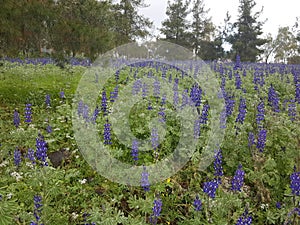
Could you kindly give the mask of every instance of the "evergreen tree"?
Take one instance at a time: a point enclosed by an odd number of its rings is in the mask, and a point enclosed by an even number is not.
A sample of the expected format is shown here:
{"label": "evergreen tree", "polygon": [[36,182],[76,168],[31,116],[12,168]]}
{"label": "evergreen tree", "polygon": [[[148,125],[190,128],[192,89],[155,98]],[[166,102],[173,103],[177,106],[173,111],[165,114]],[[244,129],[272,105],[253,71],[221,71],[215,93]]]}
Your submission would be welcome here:
{"label": "evergreen tree", "polygon": [[152,27],[152,23],[149,19],[137,13],[139,8],[147,7],[142,0],[121,0],[120,3],[114,5],[114,23],[115,41],[116,45],[128,43],[134,41],[138,38],[143,38],[149,35],[149,31],[148,28]]}
{"label": "evergreen tree", "polygon": [[261,15],[262,11],[252,14],[253,8],[256,4],[253,0],[240,0],[238,21],[233,24],[233,32],[235,32],[228,37],[228,42],[232,44],[232,58],[235,59],[236,55],[240,55],[242,61],[247,61],[252,62],[256,61],[256,57],[264,51],[259,49],[259,46],[263,45],[267,41],[259,37],[263,33],[262,28],[263,22],[258,21],[259,16]]}
{"label": "evergreen tree", "polygon": [[168,18],[162,22],[162,28],[160,29],[161,33],[166,37],[162,40],[164,40],[183,46],[183,47],[192,48],[191,41],[191,33],[189,32],[190,26],[189,21],[188,23],[187,17],[189,14],[189,5],[188,1],[184,2],[183,0],[176,0],[172,4],[169,0],[168,3],[166,14]]}
{"label": "evergreen tree", "polygon": [[201,57],[205,56],[204,51],[204,49],[208,47],[211,43],[211,38],[214,28],[210,18],[206,17],[209,10],[205,10],[203,0],[194,0],[194,2],[192,12],[193,16],[192,29],[192,40],[193,50],[195,54]]}

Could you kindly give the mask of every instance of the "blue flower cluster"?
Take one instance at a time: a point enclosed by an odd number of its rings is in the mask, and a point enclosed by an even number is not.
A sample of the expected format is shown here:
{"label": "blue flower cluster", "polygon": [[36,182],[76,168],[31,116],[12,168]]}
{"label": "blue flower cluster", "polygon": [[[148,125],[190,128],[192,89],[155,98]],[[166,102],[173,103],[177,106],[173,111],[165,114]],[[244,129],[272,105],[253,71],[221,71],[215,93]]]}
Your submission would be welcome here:
{"label": "blue flower cluster", "polygon": [[45,141],[43,136],[40,133],[36,139],[36,158],[41,161],[42,164],[40,165],[44,166],[48,166],[47,157],[47,145],[46,141]]}
{"label": "blue flower cluster", "polygon": [[214,167],[215,173],[214,175],[219,178],[219,177],[223,176],[224,172],[223,174],[222,160],[223,156],[222,158],[222,153],[221,149],[220,149],[216,151],[214,158],[215,158],[214,163]]}
{"label": "blue flower cluster", "polygon": [[268,100],[269,104],[273,109],[274,112],[280,112],[279,107],[279,98],[277,93],[274,88],[272,84],[271,85],[269,89],[268,96]]}
{"label": "blue flower cluster", "polygon": [[292,194],[298,196],[300,196],[300,172],[296,172],[296,165],[294,168],[294,173],[291,174],[290,179],[291,183],[290,181],[290,187],[292,191]]}
{"label": "blue flower cluster", "polygon": [[209,197],[213,199],[215,198],[216,191],[218,187],[219,183],[215,178],[214,180],[206,182],[204,182],[203,188],[203,192],[207,194],[208,196]]}
{"label": "blue flower cluster", "polygon": [[14,164],[17,166],[19,166],[21,162],[21,153],[19,149],[15,149],[14,152]]}
{"label": "blue flower cluster", "polygon": [[258,113],[256,115],[256,121],[258,126],[261,127],[262,124],[261,123],[264,119],[265,114],[264,103],[262,100],[258,105],[257,107],[257,111]]}
{"label": "blue flower cluster", "polygon": [[134,161],[137,161],[138,159],[138,141],[137,140],[133,140],[132,143],[132,147],[131,154],[133,158]]}
{"label": "blue flower cluster", "polygon": [[146,169],[146,166],[143,166],[143,171],[141,175],[141,186],[146,192],[150,190],[149,175],[149,174]]}
{"label": "blue flower cluster", "polygon": [[14,118],[13,122],[16,128],[18,128],[20,124],[20,118],[19,114],[17,110],[14,110]]}
{"label": "blue flower cluster", "polygon": [[30,225],[42,225],[44,224],[40,223],[41,218],[40,216],[42,209],[40,208],[44,205],[41,204],[42,199],[41,196],[34,196],[34,214],[36,222],[31,221]]}
{"label": "blue flower cluster", "polygon": [[263,129],[259,130],[259,132],[256,146],[259,151],[262,152],[264,151],[266,141],[267,131],[266,129]]}
{"label": "blue flower cluster", "polygon": [[245,173],[242,168],[242,166],[243,165],[239,164],[238,169],[236,171],[231,183],[232,184],[231,189],[233,191],[241,191],[241,189],[244,183],[244,179]]}
{"label": "blue flower cluster", "polygon": [[246,104],[246,100],[243,98],[240,99],[239,109],[239,113],[236,119],[236,122],[238,122],[242,124],[244,123],[246,112],[247,114]]}
{"label": "blue flower cluster", "polygon": [[237,225],[251,225],[252,223],[252,216],[250,215],[249,214],[247,210],[245,210],[245,212],[243,214],[238,220],[236,224]]}
{"label": "blue flower cluster", "polygon": [[108,121],[108,119],[104,125],[104,144],[109,145],[111,145],[112,144],[111,139],[111,125]]}
{"label": "blue flower cluster", "polygon": [[27,105],[26,103],[25,112],[25,122],[27,123],[31,123],[32,121],[32,110],[31,106],[32,106],[29,102]]}
{"label": "blue flower cluster", "polygon": [[157,223],[157,220],[160,215],[162,207],[162,203],[161,199],[155,199],[154,201],[154,205],[152,209],[152,213],[153,212],[151,216],[150,217],[150,223],[154,225],[158,224]]}
{"label": "blue flower cluster", "polygon": [[202,201],[200,200],[198,194],[194,200],[193,207],[194,205],[195,211],[201,211],[202,209]]}

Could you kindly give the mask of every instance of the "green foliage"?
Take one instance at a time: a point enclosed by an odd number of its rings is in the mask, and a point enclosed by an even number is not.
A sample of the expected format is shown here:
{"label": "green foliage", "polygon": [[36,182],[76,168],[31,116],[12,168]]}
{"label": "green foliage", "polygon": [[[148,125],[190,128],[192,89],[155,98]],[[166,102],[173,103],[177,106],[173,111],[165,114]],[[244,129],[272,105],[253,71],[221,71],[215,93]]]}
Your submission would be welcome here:
{"label": "green foliage", "polygon": [[[197,171],[202,152],[208,138],[209,124],[202,129],[195,154],[182,170],[165,181],[151,186],[149,192],[144,192],[141,187],[133,187],[112,183],[96,173],[86,162],[82,156],[74,139],[71,121],[71,105],[74,92],[84,67],[69,67],[61,69],[52,65],[40,66],[5,64],[1,69],[0,89],[1,96],[0,111],[1,115],[0,156],[0,224],[28,224],[34,220],[33,195],[41,195],[43,204],[41,217],[44,224],[83,224],[83,213],[88,213],[87,222],[96,222],[96,224],[149,224],[149,218],[152,213],[153,201],[158,196],[162,199],[163,205],[158,224],[234,224],[247,207],[253,216],[253,224],[282,224],[286,221],[290,220],[297,224],[297,217],[287,216],[299,201],[299,197],[292,196],[290,188],[290,175],[297,160],[295,156],[299,155],[299,117],[293,122],[289,120],[287,111],[283,109],[283,99],[290,99],[295,91],[294,83],[286,81],[294,79],[291,73],[283,75],[275,73],[265,77],[265,84],[255,91],[253,81],[253,70],[247,70],[247,76],[241,76],[243,86],[247,91],[238,90],[234,93],[237,100],[241,96],[246,99],[247,112],[244,124],[234,123],[238,113],[238,104],[236,104],[232,115],[228,118],[225,138],[222,145],[224,176],[214,199],[209,199],[202,190],[203,182],[214,177],[214,168],[211,164],[206,171]],[[143,99],[132,107],[129,116],[130,129],[140,139],[149,139],[151,131],[149,126],[159,111],[160,103],[154,98],[149,98],[153,106],[152,112],[145,110],[149,102]],[[43,133],[48,144],[48,154],[65,149],[68,153],[60,165],[55,168],[49,156],[49,167],[42,167],[38,164],[33,166],[25,155],[28,148],[36,149],[35,142],[38,133]],[[164,158],[171,153],[178,142],[181,127],[180,120],[173,112],[174,108],[168,101],[166,107],[167,120],[164,139],[159,146],[160,153],[159,159]],[[253,132],[257,136],[256,108],[261,99],[265,99],[265,119],[262,123],[268,129],[266,146],[264,153],[258,153],[255,146],[248,147],[248,133]],[[129,148],[123,146],[113,134],[113,144],[110,149],[113,156],[121,161],[133,164]],[[239,162],[245,170],[245,183],[240,193],[231,191],[231,181]],[[268,88],[272,83],[281,98],[280,113],[274,113],[271,107],[267,104]],[[24,106],[25,102],[33,102],[33,124],[29,126],[23,123]],[[135,73],[134,68],[130,73],[130,68],[126,68],[120,72],[120,92],[133,78],[128,74]],[[22,161],[20,167],[14,166],[13,153],[17,146],[22,150]],[[138,165],[156,163],[152,154],[142,153]],[[13,111],[17,107],[21,115],[21,124],[19,128],[13,127]],[[203,209],[197,213],[194,209],[193,202],[197,194],[202,201]],[[235,89],[235,81],[226,76],[226,84],[225,89],[229,92]],[[181,81],[179,87],[180,92],[194,83],[188,78]],[[103,134],[103,114],[96,119],[101,139]],[[47,93],[51,93],[51,107],[46,107],[44,100]],[[108,81],[105,90],[112,91],[115,86],[113,79]],[[148,73],[151,69],[142,69],[135,75],[139,78]],[[48,134],[44,128],[50,123],[54,131]],[[60,100],[59,95],[60,90],[65,90],[66,98]],[[171,70],[168,75],[180,76],[179,72]],[[161,77],[162,73],[152,69],[152,73]],[[276,208],[276,202],[281,202],[281,209]],[[230,70],[231,65],[222,65]],[[208,101],[204,96],[202,103]],[[113,104],[108,107],[113,110]],[[19,90],[23,86],[27,88]]]}

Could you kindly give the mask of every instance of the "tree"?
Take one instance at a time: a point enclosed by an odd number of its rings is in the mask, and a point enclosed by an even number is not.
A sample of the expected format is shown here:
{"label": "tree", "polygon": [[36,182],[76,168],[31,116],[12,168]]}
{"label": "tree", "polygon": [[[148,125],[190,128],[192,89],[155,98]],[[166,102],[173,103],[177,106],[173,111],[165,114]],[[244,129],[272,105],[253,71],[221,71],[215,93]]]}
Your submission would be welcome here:
{"label": "tree", "polygon": [[204,9],[204,5],[203,0],[194,0],[193,9],[192,8],[193,19],[191,27],[192,27],[192,46],[195,54],[200,56],[201,58],[201,50],[202,52],[205,44],[206,42],[208,45],[211,39],[211,36],[214,29],[213,25],[210,18],[207,17],[207,13],[210,11]]}
{"label": "tree", "polygon": [[275,51],[277,47],[275,39],[274,39],[270,33],[268,33],[265,38],[267,42],[263,45],[262,44],[261,48],[263,51],[263,53],[261,55],[261,60],[264,60],[265,63],[268,63],[269,61],[269,60],[274,53],[274,51]]}
{"label": "tree", "polygon": [[278,29],[278,33],[276,38],[275,41],[276,48],[274,52],[275,54],[275,61],[278,62],[286,63],[288,62],[288,58],[295,56],[296,56],[297,52],[297,48],[298,48],[297,44],[297,40],[296,38],[290,30],[290,28],[288,27],[281,27]]}
{"label": "tree", "polygon": [[168,3],[166,14],[168,18],[162,22],[162,28],[160,29],[161,33],[165,36],[164,40],[169,41],[187,48],[192,48],[190,41],[191,39],[191,34],[189,31],[190,25],[187,19],[187,17],[189,14],[189,5],[188,1],[184,2],[182,1],[184,0],[176,0],[172,4],[169,0]]}
{"label": "tree", "polygon": [[115,41],[116,45],[120,45],[134,41],[138,38],[143,38],[149,35],[148,28],[151,28],[153,24],[149,19],[143,16],[138,14],[138,9],[143,7],[147,7],[142,0],[121,0],[120,3],[114,5],[113,10],[114,8],[114,21],[113,28],[115,35]]}
{"label": "tree", "polygon": [[232,44],[232,54],[233,60],[237,55],[241,55],[240,56],[243,61],[254,62],[258,58],[256,57],[264,51],[258,48],[267,42],[266,40],[258,37],[262,34],[262,28],[263,22],[258,21],[258,19],[261,14],[263,10],[257,12],[252,15],[253,7],[257,4],[252,0],[240,0],[238,21],[233,24],[233,34],[228,37],[228,42]]}

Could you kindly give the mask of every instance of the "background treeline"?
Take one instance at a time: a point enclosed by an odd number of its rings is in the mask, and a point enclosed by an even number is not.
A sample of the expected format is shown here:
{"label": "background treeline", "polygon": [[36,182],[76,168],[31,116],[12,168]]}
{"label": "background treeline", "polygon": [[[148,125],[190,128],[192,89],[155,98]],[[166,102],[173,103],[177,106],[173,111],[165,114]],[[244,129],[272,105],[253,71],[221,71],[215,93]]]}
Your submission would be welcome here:
{"label": "background treeline", "polygon": [[119,45],[133,41],[138,37],[146,37],[149,33],[146,28],[151,26],[151,22],[142,16],[138,15],[137,9],[143,5],[140,0],[132,1],[123,0],[117,4],[114,4],[110,1],[82,0],[59,0],[55,1],[51,0],[0,0],[0,56],[16,57],[21,55],[28,57],[40,56],[45,53],[51,54],[56,57],[73,56],[80,54],[93,59],[97,54],[105,52]]}
{"label": "background treeline", "polygon": [[[147,6],[143,0],[42,0],[0,0],[0,57],[39,57],[47,55],[56,58],[79,56],[94,59],[100,54],[120,45],[141,39],[152,38],[155,34],[155,29],[152,22],[139,13],[139,9]],[[264,34],[262,29],[265,22],[260,20],[263,10],[255,12],[255,0],[239,0],[238,17],[236,21],[231,21],[230,12],[226,14],[223,25],[218,27],[212,23],[209,10],[205,8],[204,0],[187,1],[183,0],[168,1],[168,6],[166,11],[167,19],[163,21],[159,34],[156,38],[169,41],[186,47],[205,60],[226,59],[234,59],[238,53],[242,60],[251,62],[260,61],[267,62],[271,61],[287,63],[300,63],[300,34],[297,17],[294,25],[290,27],[280,27],[275,38],[270,34]]]}

